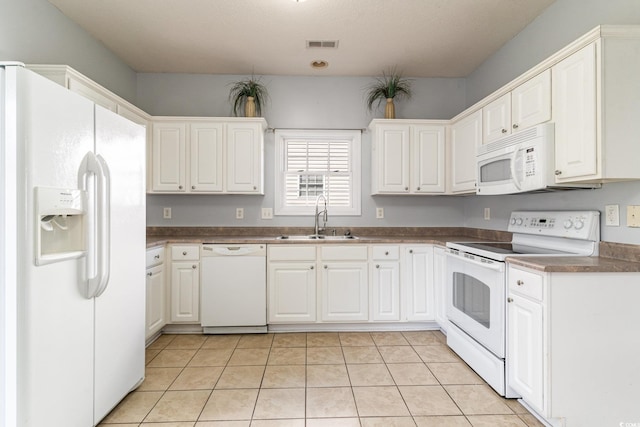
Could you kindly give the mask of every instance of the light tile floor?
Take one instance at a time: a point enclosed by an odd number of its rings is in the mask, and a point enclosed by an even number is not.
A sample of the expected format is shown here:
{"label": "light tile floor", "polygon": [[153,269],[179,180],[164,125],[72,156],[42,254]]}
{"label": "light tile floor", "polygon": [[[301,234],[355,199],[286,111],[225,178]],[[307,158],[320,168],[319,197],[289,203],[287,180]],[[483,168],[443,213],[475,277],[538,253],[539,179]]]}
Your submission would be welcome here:
{"label": "light tile floor", "polygon": [[219,427],[298,427],[385,426],[442,427],[470,426],[513,427],[542,426],[517,401],[500,397],[457,356],[445,345],[445,337],[439,332],[418,332],[326,333],[293,333],[250,335],[163,335],[146,349],[146,379],[138,389],[127,396],[102,422],[102,427]]}

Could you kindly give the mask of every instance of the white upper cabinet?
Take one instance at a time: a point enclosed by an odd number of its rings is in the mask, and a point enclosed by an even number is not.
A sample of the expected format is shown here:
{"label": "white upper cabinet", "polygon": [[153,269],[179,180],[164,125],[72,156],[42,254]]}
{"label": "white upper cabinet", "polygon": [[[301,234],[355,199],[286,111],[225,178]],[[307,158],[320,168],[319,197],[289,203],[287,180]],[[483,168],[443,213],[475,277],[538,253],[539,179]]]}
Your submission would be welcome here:
{"label": "white upper cabinet", "polygon": [[245,194],[263,194],[264,154],[264,132],[266,125],[265,119],[248,119],[162,118],[155,117],[153,123],[153,134],[151,160],[152,192],[169,193]]}
{"label": "white upper cabinet", "polygon": [[448,152],[448,187],[447,192],[452,194],[475,193],[476,189],[476,154],[477,148],[482,142],[482,111],[479,110],[453,123],[450,128],[450,136]]}
{"label": "white upper cabinet", "polygon": [[376,119],[371,122],[370,127],[373,131],[372,152],[372,194],[442,194],[445,190],[445,122],[420,120],[392,120]]}
{"label": "white upper cabinet", "polygon": [[640,90],[640,30],[624,29],[607,33],[600,38],[564,59],[553,67],[553,118],[555,129],[556,183],[577,182],[608,182],[620,180],[640,179],[640,169],[636,161],[640,156],[640,145],[637,141],[637,126],[640,109],[638,94]]}
{"label": "white upper cabinet", "polygon": [[482,108],[483,120],[483,143],[485,144],[524,129],[551,120],[551,70],[546,70],[517,87],[511,92],[505,94]]}

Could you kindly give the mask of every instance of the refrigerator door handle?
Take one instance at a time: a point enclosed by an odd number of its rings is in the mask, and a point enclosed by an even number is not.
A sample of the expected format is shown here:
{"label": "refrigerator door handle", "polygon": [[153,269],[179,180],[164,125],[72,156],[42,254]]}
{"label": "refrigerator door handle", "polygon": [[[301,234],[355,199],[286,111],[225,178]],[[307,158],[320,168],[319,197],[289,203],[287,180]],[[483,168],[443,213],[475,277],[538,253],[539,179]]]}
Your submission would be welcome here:
{"label": "refrigerator door handle", "polygon": [[[84,191],[95,194],[87,199],[93,201],[94,207],[88,212],[95,213],[95,221],[87,221],[94,225],[87,232],[87,270],[86,287],[83,295],[88,299],[94,298],[103,292],[108,283],[109,273],[109,211],[110,191],[108,167],[105,173],[106,164],[103,159],[92,152],[88,152],[82,160],[78,174],[79,188]],[[89,186],[89,176],[93,176],[95,183]]]}

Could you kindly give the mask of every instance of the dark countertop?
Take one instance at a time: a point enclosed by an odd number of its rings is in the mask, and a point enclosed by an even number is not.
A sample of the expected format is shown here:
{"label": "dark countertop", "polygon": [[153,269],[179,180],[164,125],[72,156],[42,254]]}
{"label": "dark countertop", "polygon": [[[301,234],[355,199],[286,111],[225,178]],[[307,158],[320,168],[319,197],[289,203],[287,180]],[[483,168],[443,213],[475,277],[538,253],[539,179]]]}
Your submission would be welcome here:
{"label": "dark countertop", "polygon": [[[278,239],[281,235],[309,235],[314,233],[308,228],[268,227],[147,227],[147,249],[168,244],[200,244],[204,243],[227,244],[282,244],[286,245],[365,244],[431,244],[445,246],[447,242],[496,241],[511,241],[511,233],[501,231],[476,229],[459,227],[376,227],[350,228],[351,233],[359,239],[315,240],[300,240]],[[607,242],[600,242],[600,257],[575,257],[569,256],[555,257],[507,257],[507,263],[545,272],[640,272],[640,246]],[[347,229],[336,229],[336,235],[343,235]]]}

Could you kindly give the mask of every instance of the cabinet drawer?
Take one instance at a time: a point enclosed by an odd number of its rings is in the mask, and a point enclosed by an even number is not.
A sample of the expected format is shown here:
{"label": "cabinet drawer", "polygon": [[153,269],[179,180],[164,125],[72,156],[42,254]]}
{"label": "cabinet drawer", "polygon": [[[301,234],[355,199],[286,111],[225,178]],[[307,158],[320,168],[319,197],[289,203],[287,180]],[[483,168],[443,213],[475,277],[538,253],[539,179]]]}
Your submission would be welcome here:
{"label": "cabinet drawer", "polygon": [[146,268],[151,267],[160,264],[164,262],[164,247],[158,247],[154,248],[146,250]]}
{"label": "cabinet drawer", "polygon": [[270,261],[315,261],[316,257],[316,250],[315,246],[282,245],[268,245],[268,256]]}
{"label": "cabinet drawer", "polygon": [[509,277],[508,281],[509,291],[530,297],[538,301],[542,301],[543,295],[543,277],[537,274],[517,269],[511,268],[509,271]]}
{"label": "cabinet drawer", "polygon": [[399,259],[399,246],[372,246],[372,258],[375,260],[395,260]]}
{"label": "cabinet drawer", "polygon": [[199,260],[199,251],[200,245],[177,245],[171,247],[171,254],[172,260]]}
{"label": "cabinet drawer", "polygon": [[358,246],[348,245],[341,246],[325,245],[320,247],[320,259],[324,261],[329,260],[345,261],[350,260],[361,260],[365,261],[368,260],[368,250],[367,246]]}

